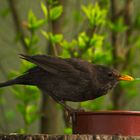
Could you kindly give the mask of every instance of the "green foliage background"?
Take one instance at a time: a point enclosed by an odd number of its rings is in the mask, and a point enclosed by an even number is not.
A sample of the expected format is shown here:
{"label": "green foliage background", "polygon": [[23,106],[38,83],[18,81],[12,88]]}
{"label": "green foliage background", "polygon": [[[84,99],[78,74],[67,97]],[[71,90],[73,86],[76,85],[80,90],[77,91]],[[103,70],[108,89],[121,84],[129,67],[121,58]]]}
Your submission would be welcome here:
{"label": "green foliage background", "polygon": [[[139,58],[139,53],[140,40],[139,36],[140,24],[140,11],[134,11],[133,4],[138,1],[132,0],[133,1],[125,0],[124,2],[120,1],[111,0],[83,1],[78,1],[71,5],[71,10],[69,7],[70,1],[45,0],[47,1],[40,0],[38,5],[41,13],[39,17],[36,15],[36,11],[31,8],[26,12],[27,13],[26,19],[21,18],[16,7],[18,4],[13,2],[15,0],[7,1],[8,5],[0,9],[1,20],[5,23],[7,18],[11,18],[13,15],[13,22],[15,25],[15,29],[14,43],[16,44],[21,43],[22,50],[17,53],[25,53],[30,55],[39,54],[47,54],[59,56],[64,58],[71,57],[81,58],[93,63],[103,64],[117,69],[121,72],[130,74],[138,77],[140,64],[137,58]],[[17,111],[20,115],[24,126],[15,130],[13,127],[13,132],[27,133],[31,130],[30,126],[36,121],[41,119],[42,113],[40,110],[39,102],[41,99],[40,91],[36,88],[31,86],[14,86],[9,89],[17,102],[16,107],[16,112],[5,108],[3,112],[3,117],[9,122],[15,120]],[[140,106],[138,105],[133,106],[133,103],[138,102],[140,98],[138,98],[139,86],[139,81],[135,81],[130,83],[126,83],[122,82],[113,92],[113,93],[103,97],[101,97],[93,101],[82,102],[78,106],[90,111],[120,109],[139,110]],[[7,80],[8,79],[20,75],[33,65],[25,61],[21,60],[18,70],[13,71],[9,73],[1,72]],[[7,92],[3,89],[0,89],[0,106],[3,107],[6,103],[6,99],[4,95]],[[71,133],[70,125],[65,125],[65,130],[61,130],[66,133]],[[39,44],[44,39],[46,43],[39,47]],[[0,63],[0,65],[4,70],[4,66]],[[58,107],[58,109],[63,110],[62,108]],[[14,14],[13,9],[16,10]],[[13,44],[9,44],[13,47]],[[15,18],[16,15],[19,16]],[[3,129],[1,129],[2,133]]]}

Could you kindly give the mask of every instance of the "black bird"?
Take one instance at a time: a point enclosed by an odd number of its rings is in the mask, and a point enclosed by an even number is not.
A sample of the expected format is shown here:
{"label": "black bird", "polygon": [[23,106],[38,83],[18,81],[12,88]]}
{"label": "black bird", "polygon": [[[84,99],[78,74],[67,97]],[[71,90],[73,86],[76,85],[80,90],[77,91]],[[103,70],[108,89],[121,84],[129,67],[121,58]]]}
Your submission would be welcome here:
{"label": "black bird", "polygon": [[84,101],[91,100],[104,95],[107,94],[108,90],[112,89],[120,80],[123,80],[130,81],[134,79],[132,77],[127,75],[123,76],[116,70],[105,66],[100,65],[96,65],[80,59],[72,58],[68,58],[64,59],[62,58],[45,55],[37,55],[31,56],[23,55],[22,53],[21,58],[35,64],[36,66],[32,68],[27,71],[22,75],[16,78],[3,83],[0,83],[0,87],[3,87],[17,84],[26,85],[32,85],[36,86],[43,91],[44,91],[49,95],[56,101],[62,104],[66,109],[70,108],[64,104],[64,101],[68,101],[79,102]]}

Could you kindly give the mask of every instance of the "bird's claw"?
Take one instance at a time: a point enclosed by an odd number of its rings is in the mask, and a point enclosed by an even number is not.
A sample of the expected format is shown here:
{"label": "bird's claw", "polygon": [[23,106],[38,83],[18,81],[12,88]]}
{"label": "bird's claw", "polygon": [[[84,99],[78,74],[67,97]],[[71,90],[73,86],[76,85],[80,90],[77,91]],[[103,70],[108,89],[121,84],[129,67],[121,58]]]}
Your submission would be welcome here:
{"label": "bird's claw", "polygon": [[85,110],[83,109],[76,109],[70,108],[72,109],[68,109],[66,110],[68,114],[67,115],[68,120],[72,119],[72,122],[75,122],[76,118],[76,113],[81,112],[85,112]]}
{"label": "bird's claw", "polygon": [[74,122],[75,118],[75,114],[79,112],[85,112],[84,109],[79,108],[81,109],[74,109],[67,105],[67,103],[66,105],[64,101],[59,101],[59,103],[63,106],[67,113],[67,117],[69,121],[72,116],[72,119]]}

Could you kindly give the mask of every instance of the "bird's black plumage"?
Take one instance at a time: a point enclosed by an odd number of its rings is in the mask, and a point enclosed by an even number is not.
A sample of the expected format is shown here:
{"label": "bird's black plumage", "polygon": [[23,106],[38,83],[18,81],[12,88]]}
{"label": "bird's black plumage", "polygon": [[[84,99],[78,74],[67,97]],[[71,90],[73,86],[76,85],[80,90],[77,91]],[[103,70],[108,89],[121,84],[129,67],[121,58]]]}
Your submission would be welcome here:
{"label": "bird's black plumage", "polygon": [[36,86],[47,93],[53,98],[58,101],[71,101],[78,102],[95,99],[96,98],[100,96],[105,95],[109,89],[113,88],[118,82],[118,77],[120,76],[119,72],[113,69],[100,65],[95,65],[86,61],[80,59],[72,58],[62,59],[64,58],[55,57],[44,55],[37,55],[33,56],[21,55],[21,58],[35,64],[36,66],[32,68],[27,71],[22,75],[14,79],[0,84],[0,88],[1,87],[17,84],[30,85],[34,85]]}

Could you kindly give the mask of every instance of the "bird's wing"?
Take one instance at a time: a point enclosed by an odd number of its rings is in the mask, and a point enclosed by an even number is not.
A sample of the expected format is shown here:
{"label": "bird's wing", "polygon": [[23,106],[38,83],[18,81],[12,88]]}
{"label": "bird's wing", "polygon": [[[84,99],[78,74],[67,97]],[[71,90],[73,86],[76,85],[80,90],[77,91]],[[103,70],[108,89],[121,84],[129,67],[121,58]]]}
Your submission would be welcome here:
{"label": "bird's wing", "polygon": [[33,63],[45,70],[49,72],[54,74],[58,74],[60,72],[65,72],[69,73],[78,74],[78,70],[77,70],[69,63],[63,59],[58,57],[54,57],[46,55],[37,55],[31,56],[20,54],[21,58]]}
{"label": "bird's wing", "polygon": [[83,59],[73,58],[68,59],[70,58],[64,60],[66,61],[70,64],[76,69],[81,71],[82,72],[88,73],[92,70],[93,64],[88,62],[89,61],[81,60]]}

